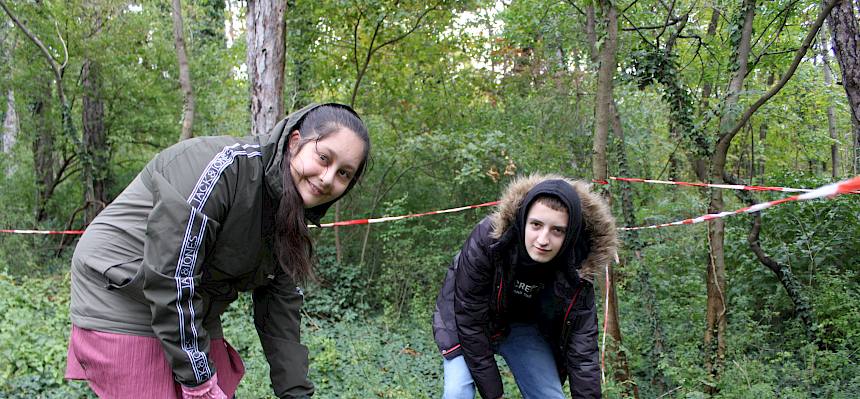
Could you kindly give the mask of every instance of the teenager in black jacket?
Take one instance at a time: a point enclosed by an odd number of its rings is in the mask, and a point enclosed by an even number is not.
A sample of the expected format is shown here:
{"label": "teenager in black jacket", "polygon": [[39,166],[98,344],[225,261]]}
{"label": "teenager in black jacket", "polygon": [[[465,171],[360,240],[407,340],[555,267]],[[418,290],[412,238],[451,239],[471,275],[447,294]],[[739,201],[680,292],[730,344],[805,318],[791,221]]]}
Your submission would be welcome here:
{"label": "teenager in black jacket", "polygon": [[565,398],[561,388],[565,379],[569,378],[572,398],[599,398],[601,394],[597,339],[598,331],[593,279],[613,257],[618,243],[614,221],[605,202],[589,189],[590,184],[553,175],[540,175],[518,179],[509,185],[496,211],[478,224],[450,266],[438,298],[433,320],[434,337],[444,358],[445,387],[443,395],[445,399],[474,398],[475,387],[484,399],[503,398],[504,390],[494,354],[500,354],[505,358],[524,398]]}

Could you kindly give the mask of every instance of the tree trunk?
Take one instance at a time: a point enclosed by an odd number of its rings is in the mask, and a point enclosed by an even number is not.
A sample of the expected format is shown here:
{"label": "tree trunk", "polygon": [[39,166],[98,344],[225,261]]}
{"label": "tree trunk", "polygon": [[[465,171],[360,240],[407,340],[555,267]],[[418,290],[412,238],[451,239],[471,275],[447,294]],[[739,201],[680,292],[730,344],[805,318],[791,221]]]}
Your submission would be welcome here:
{"label": "tree trunk", "polygon": [[607,176],[607,164],[606,149],[608,133],[611,123],[611,110],[613,98],[613,79],[616,68],[616,54],[618,35],[617,10],[612,4],[604,0],[601,4],[607,23],[607,29],[606,36],[600,50],[595,105],[595,122],[592,152],[592,166],[594,178],[598,180],[605,180]]}
{"label": "tree trunk", "polygon": [[588,2],[586,6],[586,27],[585,25],[586,37],[588,42],[590,59],[592,63],[596,64],[598,60],[597,44],[596,23],[596,18],[594,5],[592,2]]}
{"label": "tree trunk", "polygon": [[[705,368],[714,381],[719,380],[722,366],[725,358],[726,342],[726,315],[727,311],[725,263],[724,254],[724,239],[725,223],[723,219],[716,219],[708,223],[709,264],[707,270],[707,296],[706,327],[704,336]],[[742,17],[741,34],[738,42],[734,45],[736,59],[733,63],[736,67],[728,86],[724,106],[721,113],[719,126],[721,138],[735,127],[738,119],[737,106],[747,69],[755,10],[755,0],[745,0],[742,9]],[[731,142],[730,138],[726,140],[718,140],[711,161],[711,183],[723,184],[727,155]],[[722,191],[717,189],[710,190],[709,214],[722,212],[724,205]],[[718,392],[714,385],[708,385],[707,390],[712,394]]]}
{"label": "tree trunk", "polygon": [[286,2],[275,0],[248,0],[247,21],[247,61],[250,92],[251,130],[252,134],[259,135],[267,134],[284,115],[283,89],[284,85],[285,51],[285,26]]}
{"label": "tree trunk", "polygon": [[[768,120],[760,121],[759,132],[759,147],[761,147],[760,156],[757,161],[755,175],[759,176],[759,181],[761,185],[765,185],[765,170],[766,160],[764,155],[766,150],[766,143],[768,127]],[[767,80],[768,87],[770,87],[774,84],[775,78],[775,74],[770,73]],[[750,183],[755,183],[751,178]]]}
{"label": "tree trunk", "polygon": [[804,325],[807,338],[810,342],[817,343],[817,324],[814,312],[812,307],[812,303],[803,292],[801,284],[793,274],[789,266],[784,264],[780,264],[765,254],[761,246],[759,239],[759,235],[761,228],[761,213],[757,212],[753,214],[753,221],[751,229],[747,239],[750,247],[760,262],[774,273],[782,285],[793,304],[795,312]]}
{"label": "tree trunk", "polygon": [[[840,169],[838,138],[836,126],[834,105],[831,102],[827,107],[827,112],[828,130],[830,137],[833,141],[831,145],[831,175],[834,180],[838,179]],[[820,48],[820,54],[822,61],[821,65],[823,73],[825,86],[829,91],[833,85],[832,73],[829,62],[829,53],[826,47],[822,45]]]}
{"label": "tree trunk", "polygon": [[36,222],[43,222],[47,217],[47,203],[51,197],[54,184],[55,169],[54,150],[54,134],[50,120],[51,95],[50,78],[45,78],[33,83],[38,86],[37,96],[32,104],[34,125],[36,130],[32,148],[36,181],[36,201],[35,218]]}
{"label": "tree trunk", "polygon": [[311,65],[307,50],[312,46],[317,36],[313,35],[315,22],[309,14],[308,4],[299,5],[296,0],[291,0],[286,3],[290,13],[287,18],[288,29],[286,40],[292,72],[292,86],[290,90],[291,96],[288,100],[290,110],[297,110],[309,104],[312,100],[311,91],[312,87],[310,66]]}
{"label": "tree trunk", "polygon": [[[0,148],[3,154],[11,154],[14,146],[17,140],[18,133],[20,128],[18,115],[15,108],[15,99],[14,90],[9,88],[6,94],[6,110],[3,117],[2,138],[2,144],[0,144]],[[2,66],[2,74],[11,77],[12,68],[11,64],[12,54],[17,43],[13,38],[12,43],[0,42],[4,59]],[[4,170],[7,176],[13,174],[16,169],[14,162],[9,162]],[[6,35],[10,35],[11,28],[5,26],[0,28],[0,33]]]}
{"label": "tree trunk", "polygon": [[[704,182],[708,180],[708,172],[707,157],[695,154],[700,154],[709,152],[710,148],[701,148],[696,151],[691,151],[691,165],[696,176],[699,180]],[[713,84],[710,80],[706,80],[703,85],[701,101],[700,114],[705,116],[710,110],[710,99],[713,89]],[[706,33],[708,41],[715,36],[720,14],[718,7],[712,7],[711,18]]]}
{"label": "tree trunk", "polygon": [[174,44],[177,54],[179,70],[179,79],[180,85],[183,95],[183,113],[181,134],[179,140],[182,141],[193,137],[193,127],[195,107],[195,99],[192,87],[189,64],[186,50],[183,27],[182,10],[180,0],[172,0],[173,31],[174,35]]}
{"label": "tree trunk", "polygon": [[3,154],[10,154],[16,142],[19,129],[19,121],[15,107],[15,99],[14,92],[11,88],[7,93],[6,111],[4,115],[3,127],[2,150]]}
{"label": "tree trunk", "polygon": [[860,175],[860,120],[854,120],[853,126],[854,130],[853,141],[853,151],[854,155],[853,170],[853,175]]}
{"label": "tree trunk", "polygon": [[828,20],[833,40],[833,49],[836,59],[840,66],[842,78],[842,84],[847,96],[852,115],[852,123],[855,133],[853,142],[854,152],[853,168],[856,175],[860,169],[860,35],[860,30],[855,12],[855,2],[851,0],[843,0],[831,10]]}
{"label": "tree trunk", "polygon": [[100,69],[97,63],[90,59],[85,59],[82,70],[83,101],[82,120],[83,129],[82,148],[82,165],[85,189],[85,225],[88,225],[107,204],[107,188],[109,176],[109,148],[106,137],[104,118],[104,105],[101,93]]}
{"label": "tree trunk", "polygon": [[[595,131],[593,139],[592,156],[593,177],[597,180],[606,180],[608,176],[606,150],[608,134],[612,122],[613,84],[613,79],[616,68],[616,53],[618,37],[618,15],[617,10],[611,2],[603,0],[600,4],[601,10],[607,22],[606,36],[600,50],[598,72],[598,79],[595,103]],[[618,316],[617,299],[615,284],[618,276],[612,265],[608,265],[607,270],[609,281],[604,288],[609,300],[606,311],[605,327],[611,338],[610,347],[605,350],[611,354],[610,359],[613,363],[614,377],[619,384],[625,387],[625,395],[631,395],[638,398],[638,390],[631,380],[625,353],[621,350],[622,344],[622,338]]]}
{"label": "tree trunk", "polygon": [[[753,221],[747,239],[750,248],[760,263],[773,272],[785,290],[794,307],[795,313],[802,321],[808,340],[814,343],[820,343],[817,338],[817,321],[812,307],[812,303],[804,293],[802,285],[793,274],[789,265],[779,263],[767,255],[762,248],[760,240],[761,222],[761,212],[752,213]],[[735,191],[738,198],[749,207],[759,202],[750,191]],[[730,184],[741,184],[738,180],[726,174],[725,181]]]}
{"label": "tree trunk", "polygon": [[[640,268],[637,274],[643,297],[645,314],[648,320],[653,335],[652,346],[649,351],[650,366],[645,369],[649,379],[649,384],[656,389],[656,393],[663,394],[667,389],[667,379],[659,366],[664,350],[664,340],[655,291],[650,282],[650,274],[648,266],[642,263],[641,251],[643,247],[638,230],[628,231],[624,240],[640,264]],[[617,107],[614,103],[612,108],[613,116],[612,128],[617,140],[618,173],[623,176],[630,176],[626,150],[626,143],[619,115],[617,111]],[[633,227],[638,225],[635,215],[632,190],[629,182],[621,182],[621,202],[622,212],[626,226]]]}

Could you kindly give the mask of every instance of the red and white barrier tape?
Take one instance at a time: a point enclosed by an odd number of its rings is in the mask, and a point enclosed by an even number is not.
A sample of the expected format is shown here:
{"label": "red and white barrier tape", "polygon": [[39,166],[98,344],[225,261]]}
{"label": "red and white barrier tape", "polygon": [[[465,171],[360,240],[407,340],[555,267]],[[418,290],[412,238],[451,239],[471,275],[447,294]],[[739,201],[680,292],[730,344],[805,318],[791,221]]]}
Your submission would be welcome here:
{"label": "red and white barrier tape", "polygon": [[[360,219],[343,221],[321,224],[320,227],[324,228],[338,226],[343,226],[372,224],[393,221],[430,215],[459,212],[465,210],[497,205],[499,201],[493,201],[485,203],[454,208],[436,211],[405,215],[367,219]],[[65,234],[76,235],[83,234],[83,230],[48,231],[40,230],[6,230],[0,229],[0,233],[33,234],[45,234],[56,235]],[[313,228],[317,226],[311,225],[307,226]]]}
{"label": "red and white barrier tape", "polygon": [[[768,203],[756,205],[759,209],[744,208],[734,212],[724,212],[714,215],[706,215],[693,219],[659,225],[627,228],[620,228],[620,230],[636,230],[663,227],[675,225],[692,224],[738,213],[752,212],[785,202],[796,200],[802,200],[831,195],[826,193],[816,197],[808,197],[828,187],[849,183],[848,187],[855,187],[840,191],[836,194],[855,194],[860,193],[860,187],[851,186],[849,182],[853,182],[856,178],[841,183],[837,183],[814,190],[779,187],[749,186],[737,185],[678,182],[630,178],[609,177],[613,180],[702,187],[711,187],[742,190],[767,191],[805,192],[805,194],[786,198]],[[499,201],[493,201],[480,204],[435,211],[397,216],[342,221],[323,224],[319,227],[328,227],[372,224],[425,216],[439,214],[459,212],[465,210],[497,205]],[[0,229],[0,233],[57,235],[68,234],[72,235],[83,234],[82,230],[49,231],[41,230],[22,230]],[[601,184],[609,184],[605,181],[594,181]],[[308,227],[317,227],[312,225]]]}
{"label": "red and white barrier tape", "polygon": [[635,227],[622,227],[618,230],[630,231],[635,230],[652,229],[672,226],[694,224],[738,214],[757,212],[786,202],[810,200],[825,197],[831,197],[844,194],[856,193],[860,188],[860,175],[848,180],[823,186],[805,193],[784,198],[778,200],[761,203],[733,211],[726,211],[715,214],[708,214],[698,217],[674,222],[655,225]]}
{"label": "red and white barrier tape", "polygon": [[[752,191],[767,191],[790,192],[809,192],[814,191],[811,189],[782,187],[766,186],[743,185],[725,184],[718,184],[691,182],[674,181],[634,178],[608,177],[609,180],[643,183],[659,184],[683,186],[694,187],[706,187],[726,189]],[[595,183],[606,185],[611,183],[604,180],[591,180]],[[860,194],[860,191],[854,191],[848,193]]]}
{"label": "red and white barrier tape", "polygon": [[[320,227],[346,226],[351,225],[359,225],[379,223],[431,215],[457,212],[484,207],[497,205],[500,201],[494,201],[485,203],[454,208],[443,210],[398,216],[385,217],[372,219],[361,219],[321,224]],[[316,226],[309,225],[309,227],[314,227]]]}

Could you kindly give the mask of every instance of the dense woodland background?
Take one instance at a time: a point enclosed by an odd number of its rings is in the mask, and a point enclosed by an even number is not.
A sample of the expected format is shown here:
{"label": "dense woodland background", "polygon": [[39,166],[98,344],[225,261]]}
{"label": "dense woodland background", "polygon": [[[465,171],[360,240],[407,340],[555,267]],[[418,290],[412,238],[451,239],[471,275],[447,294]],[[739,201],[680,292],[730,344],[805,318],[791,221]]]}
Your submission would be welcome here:
{"label": "dense woodland background", "polygon": [[[0,119],[4,120],[0,173],[0,229],[82,229],[158,151],[188,136],[260,134],[285,114],[315,100],[351,103],[368,123],[374,144],[371,171],[326,221],[420,212],[492,201],[514,175],[551,171],[587,180],[619,176],[812,188],[860,173],[860,55],[857,0],[704,0],[430,1],[384,0],[290,1],[255,0],[115,1],[105,0],[0,0]],[[622,234],[621,264],[613,266],[607,320],[606,374],[605,397],[670,398],[860,398],[860,196],[848,195],[831,200],[784,204],[754,216],[747,215],[701,224]],[[489,208],[390,223],[315,230],[320,280],[306,289],[304,339],[311,351],[311,372],[321,398],[437,398],[441,391],[441,360],[431,339],[430,314],[449,259]],[[76,236],[0,235],[0,398],[60,398],[92,396],[83,384],[62,381],[68,331],[69,261]],[[635,226],[673,221],[783,197],[781,192],[739,192],[613,182],[599,187],[611,202],[619,225]],[[225,319],[225,334],[244,356],[248,370],[237,398],[260,398],[269,396],[268,370],[250,320],[249,298],[242,297]],[[519,397],[508,372],[507,397]]]}

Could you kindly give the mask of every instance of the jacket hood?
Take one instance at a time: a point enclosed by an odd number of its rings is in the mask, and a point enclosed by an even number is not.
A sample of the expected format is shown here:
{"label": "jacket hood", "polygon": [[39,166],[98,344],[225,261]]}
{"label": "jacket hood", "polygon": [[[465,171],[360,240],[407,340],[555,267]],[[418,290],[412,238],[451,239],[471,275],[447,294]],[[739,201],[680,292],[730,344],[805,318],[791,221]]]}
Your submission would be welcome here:
{"label": "jacket hood", "polygon": [[582,216],[579,196],[573,187],[564,180],[558,179],[548,179],[541,181],[531,188],[522,200],[517,212],[516,221],[509,229],[511,238],[516,237],[517,246],[517,265],[532,265],[536,263],[528,254],[528,250],[525,245],[525,237],[528,211],[535,203],[538,198],[545,196],[552,197],[563,203],[567,210],[567,228],[562,243],[556,256],[549,263],[555,264],[572,263],[575,267],[587,256],[589,249],[585,237],[581,232]]}
{"label": "jacket hood", "polygon": [[490,217],[492,225],[490,236],[495,239],[500,239],[515,225],[521,205],[528,194],[537,184],[550,179],[558,179],[567,182],[575,191],[579,197],[582,216],[582,232],[583,238],[587,239],[588,254],[578,267],[578,276],[592,282],[595,276],[603,270],[604,266],[614,258],[618,245],[616,228],[614,219],[607,204],[599,195],[591,191],[590,184],[584,181],[570,179],[554,174],[534,174],[529,176],[519,177],[510,183],[504,193],[496,210]]}
{"label": "jacket hood", "polygon": [[[276,203],[284,194],[283,155],[288,146],[290,132],[299,129],[304,118],[310,111],[322,106],[332,106],[344,108],[357,116],[356,112],[348,106],[336,103],[328,103],[320,104],[312,103],[288,115],[274,126],[267,135],[260,135],[258,139],[262,149],[265,179],[269,194]],[[314,224],[319,225],[321,219],[332,204],[347,194],[354,185],[354,180],[347,188],[342,195],[329,202],[310,208],[305,209],[305,217]]]}

